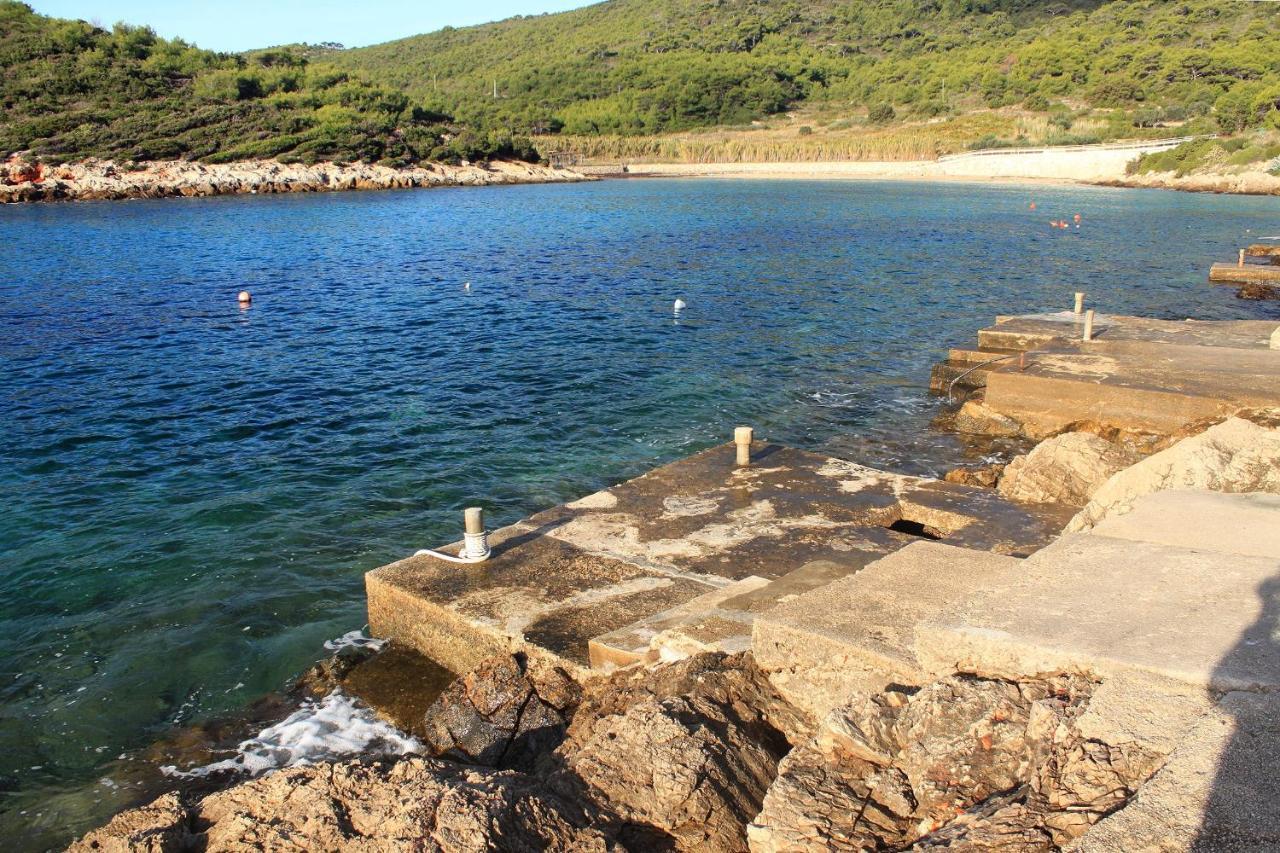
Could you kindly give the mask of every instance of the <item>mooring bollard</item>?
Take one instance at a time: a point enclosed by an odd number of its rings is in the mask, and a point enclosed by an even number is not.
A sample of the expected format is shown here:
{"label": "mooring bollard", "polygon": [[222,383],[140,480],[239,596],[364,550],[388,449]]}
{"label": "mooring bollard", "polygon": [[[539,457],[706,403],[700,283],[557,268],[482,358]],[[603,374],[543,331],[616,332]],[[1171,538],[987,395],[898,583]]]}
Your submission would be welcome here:
{"label": "mooring bollard", "polygon": [[464,509],[464,542],[463,557],[469,559],[482,559],[488,556],[489,550],[484,522],[483,508],[478,507],[472,507]]}
{"label": "mooring bollard", "polygon": [[734,439],[736,447],[736,465],[741,466],[750,466],[751,448],[753,437],[753,428],[744,426],[735,428]]}
{"label": "mooring bollard", "polygon": [[1077,315],[1082,314],[1085,295],[1085,292],[1075,292],[1074,297],[1075,298],[1074,305],[1074,313]]}
{"label": "mooring bollard", "polygon": [[1093,328],[1095,312],[1093,309],[1089,309],[1085,314],[1083,334],[1083,341],[1091,341],[1093,336]]}

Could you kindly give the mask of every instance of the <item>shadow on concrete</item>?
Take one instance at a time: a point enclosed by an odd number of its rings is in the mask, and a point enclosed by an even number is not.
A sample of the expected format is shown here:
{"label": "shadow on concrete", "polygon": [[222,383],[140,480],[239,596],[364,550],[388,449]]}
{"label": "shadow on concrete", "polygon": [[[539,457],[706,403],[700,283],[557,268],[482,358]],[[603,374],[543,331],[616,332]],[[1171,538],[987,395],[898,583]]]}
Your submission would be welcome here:
{"label": "shadow on concrete", "polygon": [[1227,691],[1211,690],[1222,711],[1233,718],[1231,731],[1221,749],[1201,824],[1191,848],[1196,851],[1247,851],[1280,850],[1280,780],[1275,773],[1280,766],[1280,694],[1273,689],[1274,679],[1265,679],[1263,686],[1230,690],[1233,685],[1247,686],[1247,682],[1280,673],[1280,576],[1274,576],[1257,587],[1263,606],[1259,618],[1242,634],[1239,641],[1216,666],[1211,683]]}
{"label": "shadow on concrete", "polygon": [[572,520],[575,516],[570,512],[546,521],[530,531],[521,533],[492,546],[492,555],[496,557],[508,551],[542,537]]}

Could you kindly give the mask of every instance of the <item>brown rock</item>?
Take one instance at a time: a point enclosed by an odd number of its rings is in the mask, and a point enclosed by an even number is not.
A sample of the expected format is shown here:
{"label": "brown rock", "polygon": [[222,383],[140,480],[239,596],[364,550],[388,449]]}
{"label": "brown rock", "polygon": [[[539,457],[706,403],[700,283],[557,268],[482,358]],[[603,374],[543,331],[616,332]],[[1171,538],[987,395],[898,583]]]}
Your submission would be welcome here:
{"label": "brown rock", "polygon": [[176,794],[169,793],[159,798],[148,805],[123,812],[117,815],[105,826],[93,831],[69,846],[68,853],[158,853],[189,849],[194,846],[190,815]]}
{"label": "brown rock", "polygon": [[[1042,816],[1053,808],[1090,810],[1093,821],[1115,805],[1063,793],[1055,799],[1039,796],[1038,791],[1068,792],[1060,768],[1068,763],[1057,756],[1059,734],[1081,709],[1091,686],[1080,678],[1018,684],[994,680],[952,677],[929,684],[911,696],[893,691],[856,701],[827,715],[815,738],[786,757],[749,832],[752,853],[839,849],[879,849],[904,846],[926,836],[931,846],[972,849],[1047,849],[1052,837]],[[1127,782],[1115,789],[1127,796]]]}
{"label": "brown rock", "polygon": [[714,652],[699,654],[651,669],[639,668],[620,671],[608,679],[588,684],[569,728],[567,749],[575,748],[589,738],[597,722],[608,716],[624,714],[628,708],[647,698],[659,699],[686,696],[699,696],[720,705],[737,725],[747,730],[754,739],[770,743],[780,754],[811,736],[812,728],[806,717],[783,698],[749,653],[735,654]]}
{"label": "brown rock", "polygon": [[1035,503],[1061,503],[1082,507],[1110,477],[1138,461],[1140,457],[1134,452],[1087,432],[1072,432],[1044,440],[1029,453],[1012,459],[1001,475],[998,488],[1001,494],[1009,499]]}
{"label": "brown rock", "polygon": [[1274,286],[1261,283],[1254,282],[1252,283],[1246,283],[1237,290],[1236,295],[1238,298],[1246,300],[1280,300],[1280,289]]}
{"label": "brown rock", "polygon": [[780,758],[726,715],[722,706],[701,697],[642,700],[620,716],[610,716],[597,723],[590,738],[581,747],[567,754],[567,768],[575,782],[584,786],[586,795],[622,823],[620,837],[628,847],[639,849],[672,849],[686,851],[746,851],[746,826],[760,808]]}
{"label": "brown rock", "polygon": [[1280,428],[1267,425],[1273,422],[1267,410],[1250,412],[1251,418],[1232,417],[1135,464],[1112,478],[1095,491],[1087,505],[1068,524],[1066,532],[1087,531],[1106,518],[1127,513],[1142,495],[1173,489],[1199,489],[1232,493],[1263,492],[1280,493]]}
{"label": "brown rock", "polygon": [[943,479],[947,482],[984,488],[995,488],[1002,473],[1006,466],[1002,464],[992,464],[988,465],[957,468],[947,472]]}
{"label": "brown rock", "polygon": [[548,756],[564,739],[567,723],[581,696],[581,688],[561,669],[542,663],[531,664],[523,655],[497,657],[484,661],[476,669],[453,682],[428,709],[424,718],[424,740],[437,756],[467,763],[509,769],[533,770],[543,756]]}
{"label": "brown rock", "polygon": [[146,851],[289,851],[533,851],[541,850],[604,851],[611,848],[605,834],[591,827],[591,815],[577,805],[563,800],[532,778],[519,773],[454,765],[429,759],[413,758],[393,763],[327,763],[284,770],[207,797],[186,809],[170,794],[147,807],[123,813],[106,826],[71,846],[73,853],[95,850]]}
{"label": "brown rock", "polygon": [[1014,437],[1022,434],[1022,424],[986,406],[982,401],[968,400],[955,415],[953,427],[958,433],[1002,437]]}

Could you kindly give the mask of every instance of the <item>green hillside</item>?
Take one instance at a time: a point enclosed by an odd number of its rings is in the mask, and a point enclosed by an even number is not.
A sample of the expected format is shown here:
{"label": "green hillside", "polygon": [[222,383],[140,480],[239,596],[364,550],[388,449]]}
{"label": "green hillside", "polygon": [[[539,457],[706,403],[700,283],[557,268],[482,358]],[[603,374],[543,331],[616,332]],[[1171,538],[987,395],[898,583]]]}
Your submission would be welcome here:
{"label": "green hillside", "polygon": [[[361,49],[291,46],[233,55],[209,52],[139,27],[118,25],[112,30],[36,15],[24,4],[0,0],[0,154],[27,150],[46,160],[187,158],[218,162],[254,157],[379,161],[389,163],[535,155],[528,136],[544,150],[564,145],[604,156],[683,146],[688,151],[735,148],[752,155],[785,142],[804,156],[919,156],[976,145],[1098,141],[1110,138],[1280,126],[1280,4],[1197,0],[816,0],[807,3],[754,0],[612,0],[573,11],[437,32]],[[799,112],[796,131],[779,142],[763,133],[710,146],[703,140],[674,140],[672,134],[716,127],[729,132],[750,132],[761,118]]]}
{"label": "green hillside", "polygon": [[1208,0],[889,0],[786,2],[751,0],[610,0],[574,11],[443,31],[333,55],[332,61],[372,76],[462,120],[531,133],[648,135],[705,126],[741,124],[784,109],[855,110],[874,124],[963,113],[976,109],[1017,105],[1048,114],[1092,108],[1123,109],[1131,128],[1198,119],[1211,128],[1215,114],[1226,130],[1276,120],[1280,89],[1280,4]]}
{"label": "green hillside", "polygon": [[278,157],[285,160],[356,160],[404,163],[425,159],[448,160],[489,156],[530,156],[529,145],[500,132],[482,133],[460,127],[446,114],[424,108],[399,90],[365,81],[359,73],[316,61],[315,52],[304,48],[283,48],[238,55],[219,54],[158,37],[148,28],[119,25],[109,32],[86,23],[39,16],[22,3],[0,2],[0,156],[23,150],[51,163],[94,157],[136,161],[181,158],[220,162],[259,157]]}

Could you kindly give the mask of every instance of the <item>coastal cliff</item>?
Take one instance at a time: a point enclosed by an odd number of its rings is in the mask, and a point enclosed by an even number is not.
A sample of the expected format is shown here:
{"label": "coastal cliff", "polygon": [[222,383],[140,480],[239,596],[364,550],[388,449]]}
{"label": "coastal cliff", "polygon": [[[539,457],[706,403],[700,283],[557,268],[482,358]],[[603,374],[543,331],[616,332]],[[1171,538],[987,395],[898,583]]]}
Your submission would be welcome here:
{"label": "coastal cliff", "polygon": [[288,164],[273,160],[250,160],[227,164],[207,164],[183,161],[160,161],[145,163],[121,163],[93,160],[54,167],[14,157],[0,167],[0,203],[70,200],[96,200],[358,190],[588,181],[588,176],[571,170],[521,162],[500,161],[463,165],[428,164],[404,168],[359,163],[345,164],[322,162],[311,165]]}

